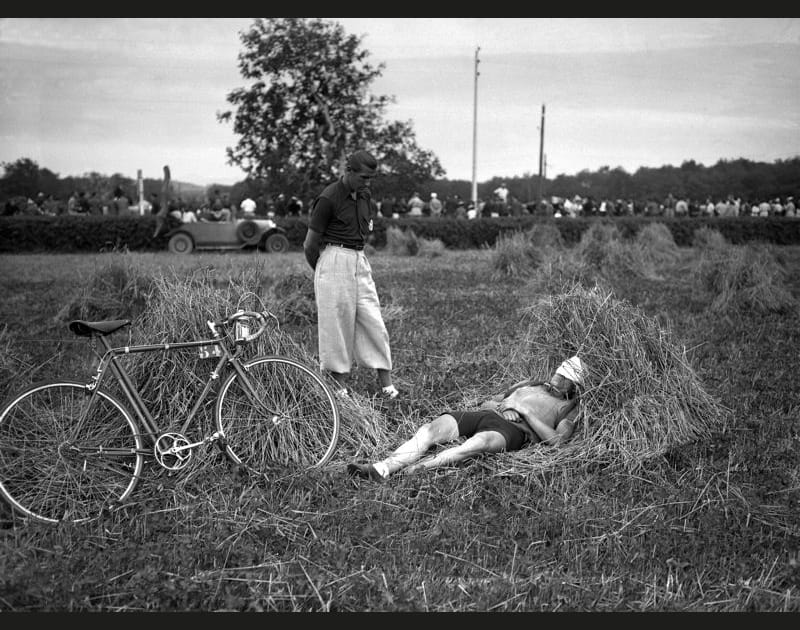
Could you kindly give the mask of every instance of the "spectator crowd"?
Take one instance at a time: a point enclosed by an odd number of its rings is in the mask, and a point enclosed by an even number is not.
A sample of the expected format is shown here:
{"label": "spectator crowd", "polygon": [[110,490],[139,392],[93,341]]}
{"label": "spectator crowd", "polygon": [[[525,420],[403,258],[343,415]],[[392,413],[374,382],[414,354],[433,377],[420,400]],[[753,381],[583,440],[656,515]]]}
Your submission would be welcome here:
{"label": "spectator crowd", "polygon": [[[721,198],[694,199],[670,194],[664,199],[597,199],[591,196],[551,197],[535,201],[523,202],[502,183],[487,199],[478,198],[476,204],[455,194],[440,197],[435,191],[422,196],[417,190],[408,196],[386,195],[374,201],[380,215],[387,218],[412,217],[448,217],[458,219],[530,215],[555,217],[606,216],[610,217],[635,215],[673,217],[722,216],[800,216],[794,196],[776,196],[763,199],[745,199],[732,195]],[[209,222],[228,221],[244,218],[267,218],[307,215],[311,204],[293,195],[258,195],[255,199],[248,197],[234,203],[229,193],[215,189],[202,202],[189,203],[179,195],[167,199],[165,213],[184,222],[205,221]],[[112,193],[103,195],[76,190],[66,200],[40,193],[35,198],[13,197],[5,202],[1,210],[3,215],[110,215],[119,216],[159,214],[163,208],[157,192],[137,203],[118,186]]]}

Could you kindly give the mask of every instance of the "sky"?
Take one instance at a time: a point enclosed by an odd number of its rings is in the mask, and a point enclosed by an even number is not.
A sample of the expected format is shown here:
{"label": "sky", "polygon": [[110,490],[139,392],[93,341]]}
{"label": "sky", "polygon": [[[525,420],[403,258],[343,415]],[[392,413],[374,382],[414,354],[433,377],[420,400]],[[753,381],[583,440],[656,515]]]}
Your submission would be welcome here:
{"label": "sky", "polygon": [[[770,163],[800,156],[800,19],[788,18],[327,18],[360,38],[372,64],[384,63],[383,75],[370,85],[371,93],[395,96],[384,118],[411,122],[419,146],[436,154],[449,179],[478,180],[538,174],[541,149],[546,177],[620,167],[633,174],[639,167],[679,166],[688,159],[710,167],[718,161],[742,158]],[[0,162],[7,163],[25,157],[65,178],[91,172],[160,179],[167,164],[173,180],[201,185],[237,183],[246,174],[226,162],[225,148],[237,144],[231,123],[219,123],[216,113],[228,110],[227,93],[246,84],[238,72],[237,57],[243,48],[239,35],[253,24],[253,18],[4,18],[0,19]]]}

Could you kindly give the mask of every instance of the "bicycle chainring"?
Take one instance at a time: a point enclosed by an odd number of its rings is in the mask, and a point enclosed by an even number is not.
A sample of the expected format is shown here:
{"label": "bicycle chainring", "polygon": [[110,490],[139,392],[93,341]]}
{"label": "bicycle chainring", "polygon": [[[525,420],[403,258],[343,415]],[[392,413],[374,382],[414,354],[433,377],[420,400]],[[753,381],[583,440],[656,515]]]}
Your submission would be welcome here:
{"label": "bicycle chainring", "polygon": [[168,470],[178,470],[183,468],[189,463],[194,449],[186,448],[190,443],[182,434],[176,433],[164,433],[156,440],[154,448],[154,456],[158,463],[164,468]]}

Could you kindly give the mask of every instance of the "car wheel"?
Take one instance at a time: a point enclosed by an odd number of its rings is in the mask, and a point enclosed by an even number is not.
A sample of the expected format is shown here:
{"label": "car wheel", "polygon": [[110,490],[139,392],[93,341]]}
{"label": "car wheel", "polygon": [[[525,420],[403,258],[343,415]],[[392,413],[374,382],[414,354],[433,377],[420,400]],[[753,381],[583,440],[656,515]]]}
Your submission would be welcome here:
{"label": "car wheel", "polygon": [[192,252],[194,248],[194,244],[190,236],[184,233],[177,233],[171,237],[168,243],[168,252],[175,254],[188,254]]}
{"label": "car wheel", "polygon": [[282,253],[288,251],[290,245],[287,237],[280,233],[273,233],[266,238],[264,247],[264,251],[271,253]]}
{"label": "car wheel", "polygon": [[260,241],[261,233],[258,224],[251,220],[243,220],[236,226],[236,235],[238,239],[246,245],[255,245]]}

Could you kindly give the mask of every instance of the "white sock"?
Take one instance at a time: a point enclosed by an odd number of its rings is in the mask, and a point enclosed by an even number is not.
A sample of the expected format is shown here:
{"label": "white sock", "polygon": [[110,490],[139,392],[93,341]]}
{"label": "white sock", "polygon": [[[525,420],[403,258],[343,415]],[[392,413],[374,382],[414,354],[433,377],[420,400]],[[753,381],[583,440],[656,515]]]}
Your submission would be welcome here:
{"label": "white sock", "polygon": [[393,395],[399,393],[395,386],[392,384],[382,388],[382,392],[389,395]]}
{"label": "white sock", "polygon": [[389,472],[388,465],[383,462],[378,462],[372,465],[378,473],[384,478],[386,478],[389,476]]}

